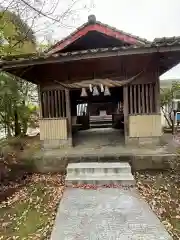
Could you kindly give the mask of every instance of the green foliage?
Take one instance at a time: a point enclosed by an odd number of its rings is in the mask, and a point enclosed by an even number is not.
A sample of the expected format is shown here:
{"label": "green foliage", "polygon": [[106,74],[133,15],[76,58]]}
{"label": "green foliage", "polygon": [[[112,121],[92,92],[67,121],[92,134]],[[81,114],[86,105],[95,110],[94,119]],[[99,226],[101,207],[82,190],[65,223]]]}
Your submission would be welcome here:
{"label": "green foliage", "polygon": [[171,88],[167,88],[161,89],[160,99],[161,101],[161,107],[162,107],[168,104],[171,104],[173,99],[177,98],[177,97],[180,93],[180,83],[178,82],[173,82]]}
{"label": "green foliage", "polygon": [[[10,136],[14,135],[16,136],[21,135],[25,135],[28,127],[28,123],[31,115],[36,111],[35,107],[33,108],[28,105],[31,100],[31,96],[33,96],[36,91],[36,86],[23,80],[9,74],[1,72],[0,75],[0,126],[3,127],[7,135]],[[0,49],[0,54],[4,56],[25,53],[36,52],[36,44],[35,37],[31,28],[17,15],[8,11],[4,12],[0,12],[0,42],[1,40]]]}
{"label": "green foliage", "polygon": [[18,15],[9,11],[3,11],[1,12],[0,13],[0,40],[2,44],[0,44],[0,54],[3,55],[10,55],[26,53],[31,53],[36,51],[36,44],[35,37],[32,30],[30,28]]}
{"label": "green foliage", "polygon": [[25,135],[28,127],[28,123],[30,119],[31,115],[37,111],[36,106],[29,105],[30,98],[29,94],[35,91],[37,87],[33,85],[22,80],[18,80],[13,78],[5,73],[1,73],[0,76],[0,122],[3,126],[9,136],[14,135]]}
{"label": "green foliage", "polygon": [[174,119],[172,113],[174,109],[173,100],[174,99],[178,98],[178,97],[180,94],[180,83],[178,82],[173,82],[171,87],[169,88],[165,88],[161,89],[160,100],[161,109],[166,120],[169,126],[169,127],[173,129],[174,125]]}

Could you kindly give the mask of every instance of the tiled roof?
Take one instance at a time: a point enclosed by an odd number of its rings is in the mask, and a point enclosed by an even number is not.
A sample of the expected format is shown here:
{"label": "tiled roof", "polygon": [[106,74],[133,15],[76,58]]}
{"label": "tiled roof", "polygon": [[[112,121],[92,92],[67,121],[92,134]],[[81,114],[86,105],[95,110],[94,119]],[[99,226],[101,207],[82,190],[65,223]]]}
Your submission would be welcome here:
{"label": "tiled roof", "polygon": [[108,52],[115,52],[122,51],[120,52],[136,49],[144,49],[155,48],[173,46],[180,46],[180,37],[164,38],[166,37],[162,38],[155,38],[153,42],[144,44],[145,45],[134,45],[118,47],[110,48],[101,48],[84,50],[69,52],[59,53],[55,53],[51,55],[45,54],[47,53],[35,54],[24,54],[16,56],[2,57],[1,58],[1,64],[5,64],[13,60],[14,61],[38,60],[52,59],[62,57],[79,55],[79,56],[88,54],[92,54]]}
{"label": "tiled roof", "polygon": [[156,37],[152,43],[153,46],[159,46],[157,47],[164,46],[170,46],[179,45],[180,43],[180,36],[176,37],[175,36],[173,37],[169,37],[157,38]]}
{"label": "tiled roof", "polygon": [[52,56],[62,56],[75,55],[79,54],[94,53],[100,52],[117,51],[135,49],[141,49],[155,47],[160,47],[173,46],[180,45],[180,37],[178,36],[178,37],[165,38],[167,37],[160,38],[155,38],[153,42],[147,42],[146,44],[142,45],[134,45],[118,47],[110,48],[104,48],[92,49],[76,51],[71,52],[59,53],[52,54]]}
{"label": "tiled roof", "polygon": [[134,35],[130,33],[125,32],[109,25],[107,24],[105,24],[99,21],[95,22],[98,23],[100,25],[110,28],[115,31],[119,32],[123,34],[136,39],[142,43],[144,44],[149,43],[151,42],[147,40],[147,39],[139,37],[139,36]]}
{"label": "tiled roof", "polygon": [[[126,35],[126,36],[131,37],[137,40],[139,45],[140,44],[142,45],[144,44],[149,43],[151,42],[144,38],[142,38],[140,37],[123,31],[111,26],[107,24],[105,24],[99,21],[97,21],[93,24],[101,25],[100,26],[109,28],[110,29],[116,32]],[[69,35],[63,39],[59,41],[48,49],[46,52],[48,52],[54,49],[59,45],[65,41],[69,39],[76,34],[76,33],[84,28],[89,25],[89,22],[87,22],[78,28],[73,32]]]}
{"label": "tiled roof", "polygon": [[24,55],[24,54],[5,57],[3,56],[0,58],[3,60],[11,61],[12,60],[25,60],[46,59],[50,59],[58,57],[73,56],[78,55],[82,55],[91,53],[94,54],[98,53],[109,52],[123,51],[130,49],[136,49],[145,48],[151,46],[148,44],[147,46],[147,44],[143,46],[132,45],[130,46],[117,47],[111,48],[100,48],[83,50],[68,52],[64,52],[56,53],[49,55],[45,53],[43,54],[34,54]]}

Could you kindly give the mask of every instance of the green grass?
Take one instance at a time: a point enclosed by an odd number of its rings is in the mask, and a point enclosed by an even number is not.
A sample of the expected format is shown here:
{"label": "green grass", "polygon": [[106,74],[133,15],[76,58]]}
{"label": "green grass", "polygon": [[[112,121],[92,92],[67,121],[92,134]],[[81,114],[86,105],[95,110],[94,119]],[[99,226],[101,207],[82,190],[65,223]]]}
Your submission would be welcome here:
{"label": "green grass", "polygon": [[51,178],[51,176],[39,176],[35,175],[35,177],[27,186],[20,189],[11,197],[5,202],[1,203],[0,208],[0,217],[1,215],[0,224],[0,231],[1,235],[0,239],[41,239],[48,239],[51,232],[54,221],[54,218],[56,214],[56,207],[60,200],[62,194],[63,188],[62,182],[60,182],[61,177],[59,175],[57,179]]}

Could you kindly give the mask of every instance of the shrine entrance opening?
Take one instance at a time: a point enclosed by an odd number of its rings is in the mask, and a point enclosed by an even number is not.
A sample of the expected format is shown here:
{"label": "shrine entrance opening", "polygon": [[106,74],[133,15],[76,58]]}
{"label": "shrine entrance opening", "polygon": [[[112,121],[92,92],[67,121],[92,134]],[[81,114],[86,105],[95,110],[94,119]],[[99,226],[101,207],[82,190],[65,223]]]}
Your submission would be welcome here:
{"label": "shrine entrance opening", "polygon": [[72,120],[72,142],[73,146],[84,145],[88,147],[93,147],[118,144],[124,144],[124,124],[123,101],[123,87],[117,87],[109,88],[101,86],[102,87],[96,87],[97,92],[94,93],[94,90],[90,91],[90,89],[86,90],[85,95],[87,96],[82,96],[83,89],[72,90],[70,93],[70,97]]}

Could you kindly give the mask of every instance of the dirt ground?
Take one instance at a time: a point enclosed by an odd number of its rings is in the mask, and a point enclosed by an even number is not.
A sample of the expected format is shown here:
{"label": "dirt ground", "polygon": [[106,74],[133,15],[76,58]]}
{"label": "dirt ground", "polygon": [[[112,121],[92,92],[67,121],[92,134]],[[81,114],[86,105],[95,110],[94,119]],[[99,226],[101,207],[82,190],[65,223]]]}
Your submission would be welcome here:
{"label": "dirt ground", "polygon": [[[0,196],[0,231],[1,233],[0,240],[9,239],[49,239],[56,214],[56,210],[62,195],[64,188],[64,176],[57,174],[35,174],[19,167],[19,157],[24,151],[39,148],[39,136],[35,137],[25,138],[20,141],[14,141],[14,140],[5,147],[6,149],[4,157],[1,154],[1,163],[5,170],[4,176],[1,169]],[[152,209],[163,223],[173,238],[173,239],[178,240],[180,239],[180,172],[144,172],[135,174],[137,185],[141,195],[149,204]]]}
{"label": "dirt ground", "polygon": [[142,196],[149,204],[152,209],[156,214],[169,232],[174,240],[180,240],[180,172],[156,172],[152,173],[148,172],[145,173],[136,173],[137,186]]}

